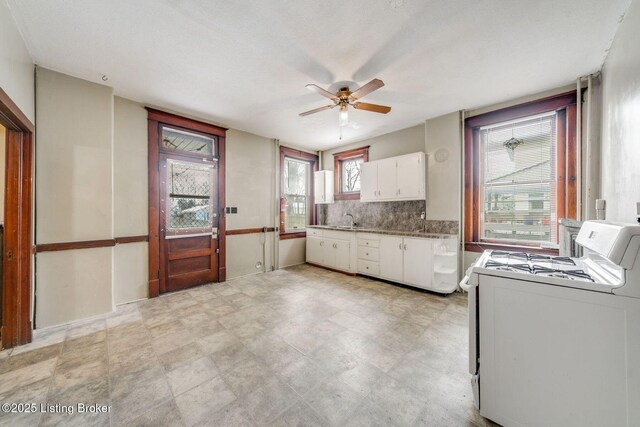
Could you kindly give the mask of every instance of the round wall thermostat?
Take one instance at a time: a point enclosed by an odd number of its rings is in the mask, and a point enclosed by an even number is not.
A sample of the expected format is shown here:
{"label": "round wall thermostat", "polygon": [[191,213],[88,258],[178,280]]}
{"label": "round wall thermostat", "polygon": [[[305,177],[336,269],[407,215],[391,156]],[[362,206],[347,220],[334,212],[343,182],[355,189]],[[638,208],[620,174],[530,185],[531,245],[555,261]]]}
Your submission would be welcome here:
{"label": "round wall thermostat", "polygon": [[439,149],[435,152],[435,158],[437,162],[442,162],[446,161],[449,157],[449,151],[443,148]]}

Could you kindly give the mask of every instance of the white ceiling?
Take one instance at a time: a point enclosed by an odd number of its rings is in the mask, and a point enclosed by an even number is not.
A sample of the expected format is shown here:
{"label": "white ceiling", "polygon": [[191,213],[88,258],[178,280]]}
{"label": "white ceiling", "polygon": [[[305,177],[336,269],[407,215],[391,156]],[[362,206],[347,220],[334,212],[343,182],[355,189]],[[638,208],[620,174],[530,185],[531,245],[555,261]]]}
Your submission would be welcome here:
{"label": "white ceiling", "polygon": [[[416,125],[428,118],[453,111],[474,108],[565,85],[586,74],[599,70],[621,19],[631,0],[266,0],[251,1],[197,0],[7,0],[36,64],[99,83],[104,73],[117,95],[159,107],[195,115],[231,127],[312,149],[324,149]],[[328,104],[326,99],[304,88],[310,82],[334,90],[338,81],[352,81],[357,87],[377,76],[387,85],[362,100],[393,106],[388,115],[352,110],[350,117],[358,125],[345,128],[339,142],[338,109],[321,112],[302,119],[298,113]]]}

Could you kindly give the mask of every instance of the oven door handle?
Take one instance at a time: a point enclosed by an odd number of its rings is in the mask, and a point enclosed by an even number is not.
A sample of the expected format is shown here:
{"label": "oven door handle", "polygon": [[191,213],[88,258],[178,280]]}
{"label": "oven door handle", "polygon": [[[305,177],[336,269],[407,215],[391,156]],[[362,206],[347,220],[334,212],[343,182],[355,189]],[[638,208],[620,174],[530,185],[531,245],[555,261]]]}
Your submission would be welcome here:
{"label": "oven door handle", "polygon": [[459,285],[464,291],[469,292],[470,287],[471,287],[468,283],[470,276],[468,275],[466,275],[462,280]]}

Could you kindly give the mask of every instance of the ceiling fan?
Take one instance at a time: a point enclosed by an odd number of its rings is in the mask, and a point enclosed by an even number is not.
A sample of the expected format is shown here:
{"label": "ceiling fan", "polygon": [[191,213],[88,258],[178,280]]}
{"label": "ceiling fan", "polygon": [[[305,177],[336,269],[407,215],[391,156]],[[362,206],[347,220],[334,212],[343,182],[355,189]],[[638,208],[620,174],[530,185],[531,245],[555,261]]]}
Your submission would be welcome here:
{"label": "ceiling fan", "polygon": [[332,100],[333,104],[328,105],[298,114],[301,116],[305,116],[336,107],[340,107],[339,122],[340,127],[348,124],[348,105],[356,109],[370,111],[378,113],[386,114],[391,111],[391,107],[381,105],[359,102],[359,99],[376,90],[384,86],[384,82],[378,79],[374,79],[353,92],[347,87],[340,88],[336,94],[332,93],[314,84],[309,84],[305,87],[315,92]]}

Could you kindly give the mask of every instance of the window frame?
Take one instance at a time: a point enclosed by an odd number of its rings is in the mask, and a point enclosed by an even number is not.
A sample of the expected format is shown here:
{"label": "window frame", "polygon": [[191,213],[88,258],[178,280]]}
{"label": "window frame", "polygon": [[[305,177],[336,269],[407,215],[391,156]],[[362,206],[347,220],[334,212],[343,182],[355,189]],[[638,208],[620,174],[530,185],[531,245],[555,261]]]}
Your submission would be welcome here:
{"label": "window frame", "polygon": [[577,95],[576,90],[474,116],[465,119],[465,165],[464,176],[465,180],[464,197],[464,231],[465,251],[481,252],[487,249],[504,250],[517,250],[537,253],[558,254],[558,249],[544,248],[535,243],[521,242],[517,244],[510,244],[498,239],[480,239],[480,212],[483,208],[480,203],[480,128],[486,126],[523,118],[552,111],[556,113],[556,163],[559,167],[556,172],[556,218],[576,218],[577,210],[577,172],[576,109]]}
{"label": "window frame", "polygon": [[280,149],[280,219],[279,236],[280,240],[306,237],[306,231],[285,231],[285,217],[286,201],[284,195],[284,173],[285,159],[288,158],[305,162],[310,164],[309,193],[310,217],[310,221],[309,225],[316,225],[316,209],[314,197],[314,172],[318,171],[319,157],[316,155],[287,147],[281,146]]}
{"label": "window frame", "polygon": [[342,192],[342,166],[345,161],[354,160],[352,159],[362,158],[364,163],[368,162],[369,156],[369,146],[366,146],[349,150],[333,154],[334,160],[334,200],[360,200],[360,191],[348,192]]}

